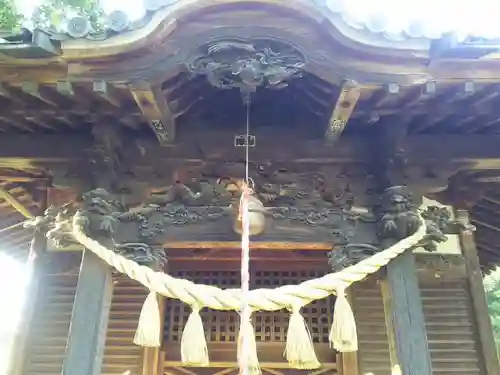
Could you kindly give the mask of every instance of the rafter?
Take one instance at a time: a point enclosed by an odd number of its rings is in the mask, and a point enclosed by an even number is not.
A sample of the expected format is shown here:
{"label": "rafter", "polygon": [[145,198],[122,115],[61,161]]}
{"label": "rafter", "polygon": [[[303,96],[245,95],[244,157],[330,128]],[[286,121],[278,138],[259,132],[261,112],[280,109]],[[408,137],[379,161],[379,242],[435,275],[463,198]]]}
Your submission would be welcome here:
{"label": "rafter", "polygon": [[33,81],[26,81],[22,83],[21,88],[22,92],[28,95],[30,95],[47,104],[54,107],[58,105],[49,94],[43,91],[38,83]]}
{"label": "rafter", "polygon": [[144,82],[134,84],[131,88],[131,92],[138,106],[141,110],[144,116],[148,121],[156,136],[161,145],[166,145],[175,140],[175,120],[165,97],[161,92],[161,88]]}
{"label": "rafter", "polygon": [[341,135],[359,99],[361,92],[361,88],[354,81],[346,81],[342,86],[336,103],[329,120],[328,127],[326,131],[325,137],[328,142],[335,142]]}

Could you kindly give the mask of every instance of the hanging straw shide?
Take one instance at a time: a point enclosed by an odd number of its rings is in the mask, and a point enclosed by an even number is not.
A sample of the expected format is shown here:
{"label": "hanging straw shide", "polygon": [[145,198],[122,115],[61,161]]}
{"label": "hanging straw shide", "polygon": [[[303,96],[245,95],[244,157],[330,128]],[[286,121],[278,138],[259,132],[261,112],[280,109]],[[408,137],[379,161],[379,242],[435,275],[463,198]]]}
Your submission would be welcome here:
{"label": "hanging straw shide", "polygon": [[290,367],[297,369],[309,370],[319,368],[320,364],[316,355],[310,332],[303,317],[300,312],[301,306],[293,306],[290,318],[287,334],[287,339],[286,343],[285,356],[289,363]]}
{"label": "hanging straw shide", "polygon": [[159,347],[161,344],[161,339],[160,335],[161,331],[161,319],[157,293],[151,291],[148,295],[143,305],[140,315],[138,325],[133,342],[137,345],[145,347]]}
{"label": "hanging straw shide", "polygon": [[242,319],[240,323],[240,329],[238,337],[238,347],[237,349],[238,363],[244,365],[247,371],[248,375],[260,375],[262,372],[259,363],[257,352],[257,348],[254,328],[250,319]]}
{"label": "hanging straw shide", "polygon": [[333,322],[329,336],[330,345],[336,350],[340,352],[353,352],[358,350],[358,344],[356,324],[353,312],[345,293],[345,289],[337,289],[337,295],[334,307]]}
{"label": "hanging straw shide", "polygon": [[181,359],[182,363],[189,366],[204,367],[209,366],[209,360],[207,344],[202,320],[200,314],[201,306],[192,306],[192,311],[187,321],[182,334],[181,343]]}

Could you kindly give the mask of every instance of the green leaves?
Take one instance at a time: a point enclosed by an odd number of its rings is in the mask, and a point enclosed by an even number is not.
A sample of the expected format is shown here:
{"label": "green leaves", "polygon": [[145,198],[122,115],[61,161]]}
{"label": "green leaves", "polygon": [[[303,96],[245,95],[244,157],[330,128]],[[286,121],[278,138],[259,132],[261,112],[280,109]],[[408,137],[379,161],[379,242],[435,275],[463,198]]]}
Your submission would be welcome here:
{"label": "green leaves", "polygon": [[89,20],[95,32],[102,29],[102,20],[104,13],[102,8],[100,5],[98,0],[44,0],[40,6],[33,12],[32,20],[35,26],[46,28],[57,28],[65,17],[69,15],[76,16],[84,16]]}
{"label": "green leaves", "polygon": [[0,0],[0,29],[10,30],[14,30],[18,29],[21,23],[23,16],[17,12],[14,2],[14,0]]}
{"label": "green leaves", "polygon": [[495,339],[498,351],[500,351],[500,275],[499,271],[497,271],[486,277],[484,282],[489,312],[492,324]]}
{"label": "green leaves", "polygon": [[[65,15],[82,16],[86,17],[90,22],[95,31],[101,31],[103,24],[103,18],[104,12],[98,0],[44,0],[33,12],[29,18],[33,23],[33,27],[49,28],[53,28],[57,29]],[[10,30],[14,30],[18,29],[21,23],[25,18],[20,14],[17,11],[13,0],[0,0],[0,29]]]}

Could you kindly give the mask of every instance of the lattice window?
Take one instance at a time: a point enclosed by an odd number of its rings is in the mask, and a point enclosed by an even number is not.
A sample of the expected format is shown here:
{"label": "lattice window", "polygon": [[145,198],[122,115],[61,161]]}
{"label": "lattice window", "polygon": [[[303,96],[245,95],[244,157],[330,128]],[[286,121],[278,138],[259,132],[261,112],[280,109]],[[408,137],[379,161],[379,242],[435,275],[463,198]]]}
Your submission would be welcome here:
{"label": "lattice window", "polygon": [[[239,322],[239,315],[235,312],[223,312],[204,308],[201,313],[204,324],[207,340],[211,342],[235,342],[237,338]],[[332,322],[334,297],[315,301],[303,308],[302,313],[308,325],[314,342],[319,343],[328,343],[329,330]],[[290,314],[284,310],[273,312],[259,312],[253,314],[253,322],[257,341],[276,342],[284,342]],[[296,284],[309,279],[324,276],[323,272],[313,271],[256,271],[251,274],[251,288],[272,288],[283,285]],[[240,273],[236,271],[181,271],[173,272],[175,276],[188,279],[194,282],[218,286],[224,288],[238,288],[240,284]],[[183,328],[191,311],[190,307],[177,300],[168,299],[165,320],[165,341],[180,342]]]}

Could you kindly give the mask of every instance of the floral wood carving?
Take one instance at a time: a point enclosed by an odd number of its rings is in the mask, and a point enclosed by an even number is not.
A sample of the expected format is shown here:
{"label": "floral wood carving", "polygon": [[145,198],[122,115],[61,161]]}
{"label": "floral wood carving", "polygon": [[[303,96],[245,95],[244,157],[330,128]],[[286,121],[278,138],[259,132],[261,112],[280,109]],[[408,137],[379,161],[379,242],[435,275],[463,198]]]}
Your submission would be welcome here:
{"label": "floral wood carving", "polygon": [[287,86],[286,81],[299,75],[306,62],[304,55],[295,48],[290,45],[270,39],[257,39],[249,41],[229,40],[213,42],[209,44],[201,46],[188,57],[187,66],[192,73],[206,76],[209,83],[215,87],[222,89],[228,89],[237,88],[245,90],[253,90],[257,87],[264,87],[279,89]]}

